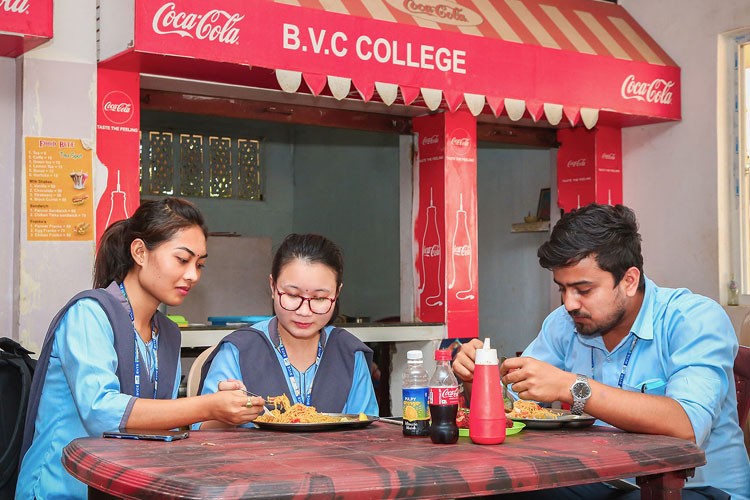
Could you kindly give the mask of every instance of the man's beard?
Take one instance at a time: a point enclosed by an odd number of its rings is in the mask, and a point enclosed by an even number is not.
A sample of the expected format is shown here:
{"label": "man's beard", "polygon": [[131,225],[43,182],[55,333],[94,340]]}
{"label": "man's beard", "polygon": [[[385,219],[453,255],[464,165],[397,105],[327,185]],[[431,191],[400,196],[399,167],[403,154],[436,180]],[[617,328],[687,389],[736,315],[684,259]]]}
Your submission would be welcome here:
{"label": "man's beard", "polygon": [[607,333],[619,324],[625,316],[626,312],[625,306],[623,300],[618,300],[613,311],[601,322],[595,323],[587,323],[585,324],[576,322],[576,318],[591,318],[590,314],[583,314],[576,310],[569,313],[576,324],[576,329],[579,334],[589,336],[601,335]]}

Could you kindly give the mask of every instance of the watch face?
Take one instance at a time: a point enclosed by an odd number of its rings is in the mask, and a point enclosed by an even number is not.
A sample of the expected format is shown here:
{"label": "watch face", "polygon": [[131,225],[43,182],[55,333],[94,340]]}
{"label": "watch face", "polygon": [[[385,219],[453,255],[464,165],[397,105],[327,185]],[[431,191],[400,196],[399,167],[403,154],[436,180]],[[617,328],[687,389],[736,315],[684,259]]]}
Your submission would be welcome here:
{"label": "watch face", "polygon": [[587,383],[581,382],[577,382],[573,387],[572,391],[575,397],[583,399],[587,399],[591,394],[591,390]]}

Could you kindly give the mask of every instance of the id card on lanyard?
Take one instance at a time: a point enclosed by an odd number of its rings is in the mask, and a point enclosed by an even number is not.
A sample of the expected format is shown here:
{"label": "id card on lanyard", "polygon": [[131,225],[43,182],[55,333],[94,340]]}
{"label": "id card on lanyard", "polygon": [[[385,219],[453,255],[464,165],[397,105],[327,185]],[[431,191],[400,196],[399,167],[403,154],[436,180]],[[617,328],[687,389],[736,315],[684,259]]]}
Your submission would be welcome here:
{"label": "id card on lanyard", "polygon": [[[635,347],[639,338],[635,335],[627,353],[626,354],[624,361],[618,380],[618,387],[622,389],[626,371]],[[594,349],[595,348],[591,347],[591,378],[594,379],[594,370],[595,366],[594,359]]]}
{"label": "id card on lanyard", "polygon": [[[303,398],[301,389],[296,380],[293,369],[289,361],[287,353],[280,336],[279,337],[279,341],[278,350],[281,355],[289,378],[293,388],[294,393],[293,395],[296,403],[303,404],[310,407],[311,399],[311,394],[314,381],[314,376],[307,389],[305,396]],[[319,340],[315,364],[316,367],[315,374],[317,374],[317,369],[320,363],[323,351],[320,340]]]}
{"label": "id card on lanyard", "polygon": [[[118,283],[119,287],[128,304],[129,310],[129,316],[133,327],[134,337],[134,397],[140,397],[140,361],[138,339],[139,335],[134,322],[134,313],[123,283]],[[157,399],[158,379],[158,336],[154,322],[152,317],[151,328],[151,347],[153,354],[153,376],[154,382],[153,399]]]}

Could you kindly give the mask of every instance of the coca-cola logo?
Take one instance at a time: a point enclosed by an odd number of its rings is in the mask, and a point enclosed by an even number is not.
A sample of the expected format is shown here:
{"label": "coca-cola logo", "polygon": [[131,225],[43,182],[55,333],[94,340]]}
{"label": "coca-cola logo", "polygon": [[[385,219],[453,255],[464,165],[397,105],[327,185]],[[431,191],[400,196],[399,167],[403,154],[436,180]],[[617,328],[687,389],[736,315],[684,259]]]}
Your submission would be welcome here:
{"label": "coca-cola logo", "polygon": [[442,396],[446,399],[458,398],[459,392],[459,388],[457,387],[447,387],[442,389]]}
{"label": "coca-cola logo", "polygon": [[457,386],[452,387],[430,387],[428,402],[431,405],[451,405],[458,404],[458,400],[459,390]]}
{"label": "coca-cola logo", "polygon": [[615,153],[602,153],[601,158],[605,160],[615,160],[616,158],[616,157]]}
{"label": "coca-cola logo", "polygon": [[441,254],[441,250],[440,245],[436,244],[435,245],[429,246],[424,247],[423,251],[423,255],[429,257],[439,256]]}
{"label": "coca-cola logo", "polygon": [[29,9],[28,0],[0,0],[0,9],[6,12],[18,14],[23,14]]}
{"label": "coca-cola logo", "polygon": [[568,168],[584,167],[586,166],[586,159],[584,158],[579,158],[581,159],[570,160],[566,163]]}
{"label": "coca-cola logo", "polygon": [[390,5],[403,12],[418,18],[434,22],[458,26],[475,26],[483,23],[483,18],[477,13],[470,9],[451,0],[387,0]]}
{"label": "coca-cola logo", "polygon": [[673,95],[671,90],[674,86],[676,82],[658,78],[650,82],[641,82],[636,80],[632,74],[625,78],[621,87],[621,96],[625,99],[634,99],[645,102],[668,105],[672,103],[672,99]]}
{"label": "coca-cola logo", "polygon": [[461,127],[452,131],[448,143],[451,151],[458,156],[466,156],[470,151],[472,143],[470,133]]}
{"label": "coca-cola logo", "polygon": [[465,244],[467,245],[458,246],[454,246],[453,251],[454,255],[459,256],[467,256],[471,255],[471,248],[469,244]]}
{"label": "coca-cola logo", "polygon": [[177,34],[181,36],[203,40],[215,41],[226,44],[235,44],[239,42],[240,29],[234,26],[246,16],[237,14],[232,14],[222,9],[212,9],[202,14],[180,12],[176,10],[175,2],[168,2],[158,9],[152,21],[152,28],[158,35]]}
{"label": "coca-cola logo", "polygon": [[129,122],[134,115],[134,109],[132,101],[129,95],[122,91],[112,91],[105,96],[102,103],[102,111],[107,120],[115,124],[120,125]]}
{"label": "coca-cola logo", "polygon": [[439,137],[436,133],[435,135],[429,136],[424,137],[422,141],[422,145],[426,145],[437,144],[439,143]]}

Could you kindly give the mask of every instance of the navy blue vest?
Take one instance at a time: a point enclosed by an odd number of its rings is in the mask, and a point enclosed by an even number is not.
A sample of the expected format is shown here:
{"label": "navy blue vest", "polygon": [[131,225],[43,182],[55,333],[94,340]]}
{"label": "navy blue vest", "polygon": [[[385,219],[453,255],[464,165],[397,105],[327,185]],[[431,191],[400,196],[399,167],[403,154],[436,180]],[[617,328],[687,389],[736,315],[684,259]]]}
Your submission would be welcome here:
{"label": "navy blue vest", "polygon": [[[343,411],[351,389],[354,372],[355,354],[358,350],[364,353],[368,369],[373,361],[373,351],[349,332],[340,328],[334,328],[325,340],[323,354],[315,378],[311,395],[311,404],[320,412],[338,413]],[[243,381],[249,390],[264,397],[286,394],[291,403],[295,400],[288,387],[283,366],[279,363],[275,353],[275,348],[264,332],[250,327],[236,330],[223,339],[209,356],[202,368],[199,395],[202,388],[211,363],[222,344],[227,341],[239,349],[239,363]],[[278,320],[275,316],[268,325],[271,336],[277,335],[277,324]]]}
{"label": "navy blue vest", "polygon": [[[133,326],[128,313],[129,307],[117,284],[113,282],[105,289],[95,289],[82,292],[73,297],[58,313],[52,321],[47,332],[32,383],[25,425],[21,459],[33,441],[36,416],[48,367],[55,334],[61,320],[69,308],[80,299],[87,298],[96,300],[105,312],[114,332],[114,345],[117,356],[117,364],[116,375],[120,382],[120,393],[134,395],[135,390],[134,367],[135,346]],[[159,334],[158,356],[159,360],[159,383],[157,391],[157,399],[171,399],[173,394],[177,365],[180,359],[181,333],[177,325],[157,310],[154,318]],[[151,397],[153,393],[153,383],[148,376],[141,376],[141,394]],[[142,367],[146,364],[141,356]]]}

